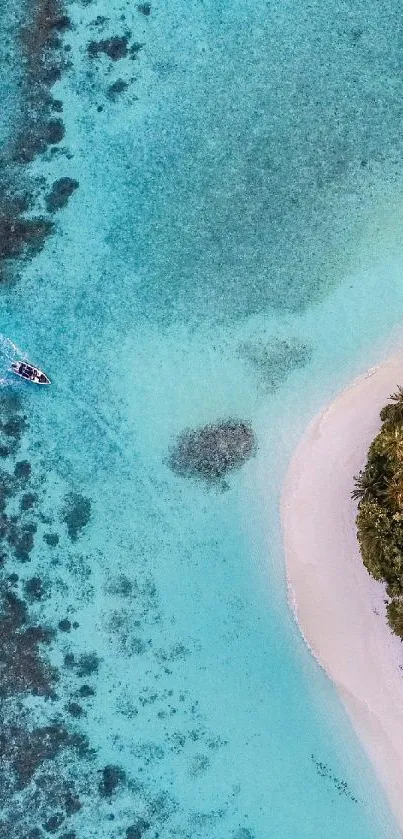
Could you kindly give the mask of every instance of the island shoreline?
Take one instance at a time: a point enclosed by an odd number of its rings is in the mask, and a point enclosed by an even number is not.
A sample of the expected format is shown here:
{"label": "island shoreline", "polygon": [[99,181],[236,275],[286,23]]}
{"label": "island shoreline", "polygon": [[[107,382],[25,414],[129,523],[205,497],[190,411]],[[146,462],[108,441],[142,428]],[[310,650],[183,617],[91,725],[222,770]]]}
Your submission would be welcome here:
{"label": "island shoreline", "polygon": [[403,647],[399,638],[391,633],[386,621],[385,586],[371,578],[362,563],[355,528],[356,505],[351,499],[354,477],[365,464],[367,452],[381,425],[379,413],[399,384],[403,384],[403,354],[389,359],[353,382],[308,425],[291,459],[283,486],[281,512],[289,602],[308,648],[334,684],[378,776],[403,835]]}

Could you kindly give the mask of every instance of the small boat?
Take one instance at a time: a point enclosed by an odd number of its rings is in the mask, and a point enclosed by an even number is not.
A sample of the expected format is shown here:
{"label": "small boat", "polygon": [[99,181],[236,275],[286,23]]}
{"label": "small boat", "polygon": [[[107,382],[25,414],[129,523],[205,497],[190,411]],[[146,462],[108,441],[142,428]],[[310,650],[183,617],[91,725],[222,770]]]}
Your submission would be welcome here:
{"label": "small boat", "polygon": [[11,367],[12,371],[17,375],[27,380],[37,384],[51,384],[50,380],[43,371],[26,362],[19,362],[12,362]]}

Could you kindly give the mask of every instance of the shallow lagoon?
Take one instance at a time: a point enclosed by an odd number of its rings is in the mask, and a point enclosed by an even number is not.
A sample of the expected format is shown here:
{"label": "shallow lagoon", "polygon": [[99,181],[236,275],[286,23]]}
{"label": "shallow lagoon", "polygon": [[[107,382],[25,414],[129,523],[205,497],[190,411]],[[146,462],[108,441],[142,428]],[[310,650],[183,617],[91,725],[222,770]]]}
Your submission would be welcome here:
{"label": "shallow lagoon", "polygon": [[[33,618],[58,629],[46,653],[60,675],[53,700],[23,695],[29,725],[43,726],[58,715],[68,729],[88,736],[88,748],[62,743],[50,771],[42,760],[37,772],[68,778],[83,806],[70,811],[55,780],[37,808],[26,788],[17,790],[16,806],[23,834],[21,806],[38,812],[38,830],[62,813],[58,837],[75,829],[77,837],[217,836],[238,839],[399,836],[396,827],[333,690],[304,647],[287,607],[278,507],[281,482],[292,447],[312,413],[358,371],[376,362],[397,337],[402,310],[400,210],[400,86],[394,9],[331,9],[243,4],[152,7],[149,15],[126,3],[71,4],[72,27],[64,36],[72,64],[53,91],[63,102],[66,152],[36,158],[29,171],[50,183],[65,175],[80,182],[42,252],[26,265],[16,285],[2,288],[2,330],[51,375],[52,389],[40,392],[14,385],[29,425],[4,463],[7,470],[26,458],[31,464],[30,490],[37,498],[22,518],[37,525],[29,562],[22,562],[11,542],[5,573],[19,573],[14,589],[25,598]],[[256,457],[228,478],[228,491],[176,476],[167,467],[167,452],[182,431],[229,418],[251,422],[260,445]],[[87,43],[125,34],[134,52],[114,62],[105,53],[90,59]],[[29,488],[18,484],[8,502],[10,515],[15,514]],[[14,349],[4,341],[3,375]],[[117,96],[109,91],[119,78],[128,84]]]}

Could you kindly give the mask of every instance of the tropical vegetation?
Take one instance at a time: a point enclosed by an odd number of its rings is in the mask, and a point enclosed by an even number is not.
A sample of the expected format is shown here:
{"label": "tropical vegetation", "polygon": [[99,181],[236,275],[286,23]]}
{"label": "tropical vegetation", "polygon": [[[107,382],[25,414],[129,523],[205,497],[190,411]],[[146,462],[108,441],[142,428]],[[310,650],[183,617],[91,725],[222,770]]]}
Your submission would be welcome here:
{"label": "tropical vegetation", "polygon": [[399,386],[396,392],[390,396],[391,401],[380,412],[382,424],[381,430],[370,446],[365,467],[354,479],[355,487],[351,496],[358,501],[357,533],[364,565],[373,577],[386,583],[386,592],[388,597],[387,614],[389,624],[394,633],[403,638],[403,388]]}

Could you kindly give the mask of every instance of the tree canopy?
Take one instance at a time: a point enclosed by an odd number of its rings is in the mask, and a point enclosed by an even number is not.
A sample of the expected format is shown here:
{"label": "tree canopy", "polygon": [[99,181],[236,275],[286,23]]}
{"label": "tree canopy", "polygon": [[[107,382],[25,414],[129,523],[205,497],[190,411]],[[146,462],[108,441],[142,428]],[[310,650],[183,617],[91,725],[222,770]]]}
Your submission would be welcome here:
{"label": "tree canopy", "polygon": [[365,467],[354,479],[355,486],[352,492],[352,498],[358,501],[357,526],[357,534],[364,565],[373,577],[386,583],[386,591],[389,598],[387,609],[388,622],[393,631],[403,638],[403,387],[399,386],[396,392],[390,396],[391,401],[380,412],[382,423],[381,430],[370,446]]}

